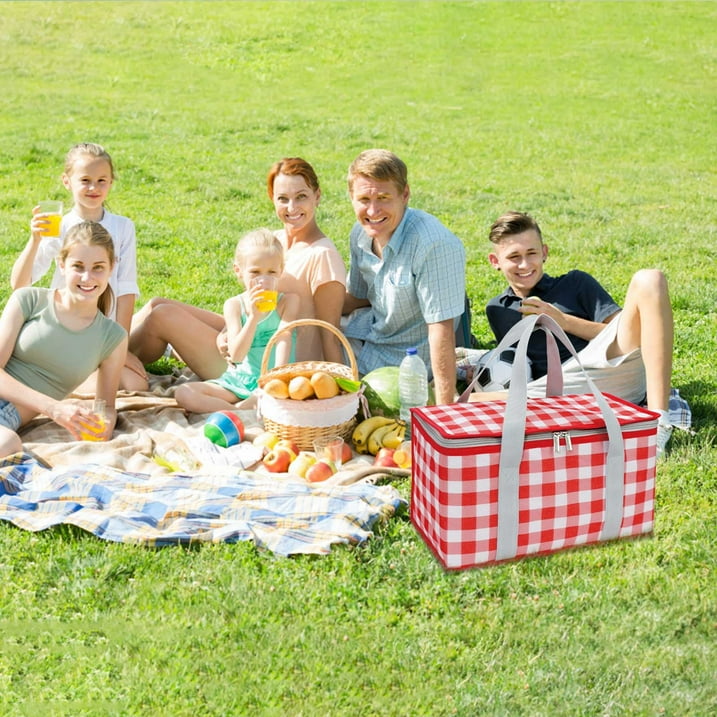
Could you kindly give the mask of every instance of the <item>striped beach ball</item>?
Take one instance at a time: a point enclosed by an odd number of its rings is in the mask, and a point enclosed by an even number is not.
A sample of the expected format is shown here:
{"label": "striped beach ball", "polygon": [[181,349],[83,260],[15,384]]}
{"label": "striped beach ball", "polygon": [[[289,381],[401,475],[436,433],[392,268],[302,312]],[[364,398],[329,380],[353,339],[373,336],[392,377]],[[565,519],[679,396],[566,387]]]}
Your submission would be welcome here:
{"label": "striped beach ball", "polygon": [[204,426],[204,434],[209,440],[218,445],[225,448],[238,444],[243,440],[244,434],[244,426],[241,420],[233,413],[229,411],[219,411],[211,414],[207,419]]}

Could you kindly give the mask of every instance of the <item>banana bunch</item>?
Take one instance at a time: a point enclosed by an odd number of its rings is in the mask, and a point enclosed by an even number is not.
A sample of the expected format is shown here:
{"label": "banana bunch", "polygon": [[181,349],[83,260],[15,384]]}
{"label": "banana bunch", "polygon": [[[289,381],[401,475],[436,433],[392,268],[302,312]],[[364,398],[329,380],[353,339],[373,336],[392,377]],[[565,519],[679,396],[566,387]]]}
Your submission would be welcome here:
{"label": "banana bunch", "polygon": [[355,450],[359,453],[376,455],[381,448],[397,449],[405,437],[406,426],[404,422],[394,419],[380,416],[376,416],[364,420],[356,426],[351,437]]}

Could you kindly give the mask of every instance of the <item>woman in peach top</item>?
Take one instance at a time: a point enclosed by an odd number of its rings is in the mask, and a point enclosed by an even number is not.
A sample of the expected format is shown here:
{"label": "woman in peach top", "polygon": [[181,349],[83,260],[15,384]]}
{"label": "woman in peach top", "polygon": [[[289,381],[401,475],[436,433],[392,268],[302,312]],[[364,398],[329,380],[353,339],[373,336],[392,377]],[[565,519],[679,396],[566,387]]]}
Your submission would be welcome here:
{"label": "woman in peach top", "polygon": [[[346,269],[342,258],[332,241],[325,236],[316,223],[315,213],[321,194],[316,174],[310,164],[300,158],[286,158],[273,165],[268,174],[268,192],[284,228],[276,233],[285,250],[285,268],[279,283],[279,291],[298,294],[300,298],[298,317],[325,320],[338,328],[345,289]],[[223,315],[170,299],[155,296],[135,315],[130,336],[130,349],[145,365],[160,358],[170,344],[181,360],[203,380],[218,378],[226,369],[226,345]],[[326,360],[343,363],[343,353],[340,344],[333,334],[310,327],[301,327],[297,336],[296,360]]]}
{"label": "woman in peach top", "polygon": [[[334,244],[319,228],[315,215],[321,196],[318,179],[311,165],[301,158],[285,158],[273,165],[268,174],[267,185],[269,196],[273,202],[277,216],[283,225],[283,229],[276,233],[285,250],[285,268],[279,283],[279,291],[298,294],[300,298],[299,317],[323,320],[339,329],[346,279],[346,269],[342,258]],[[296,361],[322,359],[343,364],[343,350],[334,334],[314,327],[301,327],[297,333]]]}

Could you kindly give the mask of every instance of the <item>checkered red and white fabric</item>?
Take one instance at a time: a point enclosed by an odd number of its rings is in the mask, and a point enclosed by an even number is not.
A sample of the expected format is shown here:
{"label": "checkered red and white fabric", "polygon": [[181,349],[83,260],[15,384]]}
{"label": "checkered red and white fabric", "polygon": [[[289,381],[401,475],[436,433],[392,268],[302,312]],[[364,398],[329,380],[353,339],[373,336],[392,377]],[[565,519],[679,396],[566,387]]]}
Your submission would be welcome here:
{"label": "checkered red and white fabric", "polygon": [[[414,409],[412,419],[412,495],[410,512],[413,524],[440,562],[450,570],[497,563],[496,549],[499,520],[517,522],[516,550],[507,559],[543,554],[600,541],[609,506],[606,497],[606,462],[608,443],[605,422],[592,394],[533,399],[528,400],[525,436],[519,470],[518,501],[499,516],[499,464],[502,441],[524,441],[522,436],[502,435],[504,401],[469,403]],[[629,537],[653,531],[657,414],[604,394],[620,425],[624,446],[624,472],[621,497],[616,508],[622,512],[616,537]]]}

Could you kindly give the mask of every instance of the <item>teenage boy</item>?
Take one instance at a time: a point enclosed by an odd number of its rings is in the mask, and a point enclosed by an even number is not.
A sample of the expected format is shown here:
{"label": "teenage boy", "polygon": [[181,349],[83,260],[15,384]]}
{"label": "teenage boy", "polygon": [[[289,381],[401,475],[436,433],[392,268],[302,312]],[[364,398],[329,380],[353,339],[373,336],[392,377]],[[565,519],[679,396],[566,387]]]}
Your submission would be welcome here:
{"label": "teenage boy", "polygon": [[[666,279],[661,271],[650,269],[639,270],[631,279],[622,309],[591,275],[576,269],[556,278],[545,274],[543,268],[548,256],[548,246],[544,244],[539,226],[530,215],[518,212],[509,212],[500,217],[491,227],[489,238],[493,245],[489,260],[494,269],[502,272],[509,286],[501,295],[490,300],[486,308],[488,321],[498,342],[525,314],[547,314],[557,322],[569,337],[585,369],[601,390],[636,403],[646,400],[648,408],[661,414],[658,424],[658,455],[663,452],[672,430],[668,415],[673,345],[673,318]],[[547,365],[544,333],[538,330],[531,338],[528,349],[533,379],[529,385],[529,395],[544,395]],[[588,390],[578,365],[559,341],[566,393],[580,393]]]}
{"label": "teenage boy", "polygon": [[465,251],[462,243],[435,216],[408,207],[410,194],[405,163],[392,153],[381,149],[363,151],[350,166],[348,174],[349,193],[357,220],[350,234],[350,266],[343,312],[350,315],[343,327],[347,337],[360,344],[357,354],[359,372],[363,375],[378,367],[401,364],[406,348],[416,346],[433,378],[436,404],[446,404],[455,401],[456,368],[455,351],[455,327],[465,308]]}

